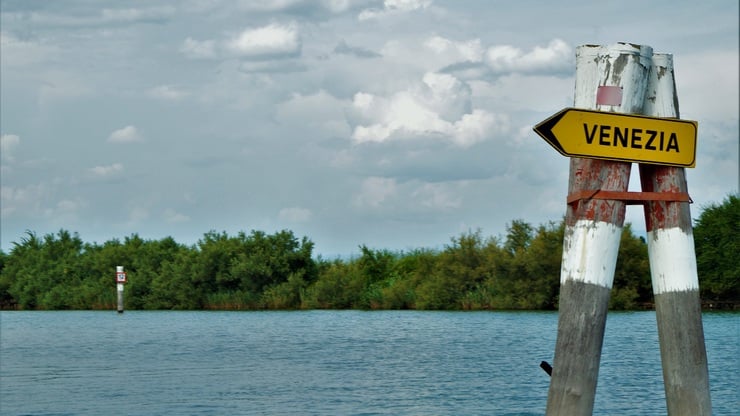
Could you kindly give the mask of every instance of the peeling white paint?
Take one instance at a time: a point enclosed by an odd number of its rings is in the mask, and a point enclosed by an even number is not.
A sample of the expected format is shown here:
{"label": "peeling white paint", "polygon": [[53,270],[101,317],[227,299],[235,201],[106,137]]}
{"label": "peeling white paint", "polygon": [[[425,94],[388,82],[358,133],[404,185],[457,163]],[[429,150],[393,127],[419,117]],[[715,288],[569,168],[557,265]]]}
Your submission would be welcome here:
{"label": "peeling white paint", "polygon": [[613,281],[622,227],[606,222],[595,222],[591,220],[578,220],[574,226],[566,228],[565,232],[563,256],[561,267],[561,284],[571,280],[594,284],[611,289]]}
{"label": "peeling white paint", "polygon": [[[618,43],[604,46],[592,45],[583,45],[576,48],[576,83],[574,97],[574,107],[620,113],[639,114],[643,112],[644,100],[653,51],[650,46],[625,43]],[[596,101],[597,91],[600,86],[608,86],[621,87],[623,95],[621,105],[598,105]]]}
{"label": "peeling white paint", "polygon": [[650,262],[653,290],[656,295],[668,292],[680,292],[700,289],[699,288],[696,259],[693,234],[678,228],[658,229],[648,232],[648,250]]}

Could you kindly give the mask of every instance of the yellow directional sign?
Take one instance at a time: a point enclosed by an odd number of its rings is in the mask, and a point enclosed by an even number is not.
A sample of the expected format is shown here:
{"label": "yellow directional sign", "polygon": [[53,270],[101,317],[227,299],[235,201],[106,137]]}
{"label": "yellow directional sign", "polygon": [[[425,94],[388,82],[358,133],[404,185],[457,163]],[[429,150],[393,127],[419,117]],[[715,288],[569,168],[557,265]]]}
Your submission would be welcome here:
{"label": "yellow directional sign", "polygon": [[684,167],[695,167],[697,133],[698,125],[696,121],[639,116],[571,108],[566,108],[540,123],[534,127],[535,132],[562,154],[567,156],[648,163]]}

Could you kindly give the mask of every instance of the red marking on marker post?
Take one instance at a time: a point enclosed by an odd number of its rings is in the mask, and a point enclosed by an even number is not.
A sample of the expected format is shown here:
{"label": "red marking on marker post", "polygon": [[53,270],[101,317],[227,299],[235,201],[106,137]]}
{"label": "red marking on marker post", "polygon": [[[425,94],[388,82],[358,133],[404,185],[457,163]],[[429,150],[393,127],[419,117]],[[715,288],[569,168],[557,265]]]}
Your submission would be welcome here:
{"label": "red marking on marker post", "polygon": [[596,105],[602,105],[621,106],[622,100],[622,87],[616,86],[599,86],[597,89]]}

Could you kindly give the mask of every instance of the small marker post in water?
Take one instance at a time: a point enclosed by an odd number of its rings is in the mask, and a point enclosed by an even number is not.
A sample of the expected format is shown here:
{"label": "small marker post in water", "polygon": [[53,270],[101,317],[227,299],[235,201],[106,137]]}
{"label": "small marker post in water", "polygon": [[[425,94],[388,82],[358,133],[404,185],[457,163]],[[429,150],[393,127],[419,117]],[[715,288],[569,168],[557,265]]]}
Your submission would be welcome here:
{"label": "small marker post in water", "polygon": [[126,282],[126,274],[123,266],[117,266],[116,269],[117,296],[117,312],[120,314],[124,312],[124,285]]}

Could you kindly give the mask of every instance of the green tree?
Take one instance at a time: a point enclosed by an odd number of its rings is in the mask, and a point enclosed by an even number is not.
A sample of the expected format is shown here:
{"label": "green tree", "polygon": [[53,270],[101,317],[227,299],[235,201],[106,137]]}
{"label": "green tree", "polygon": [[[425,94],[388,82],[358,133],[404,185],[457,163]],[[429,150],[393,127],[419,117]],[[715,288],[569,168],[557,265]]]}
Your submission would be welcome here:
{"label": "green tree", "polygon": [[356,261],[345,262],[339,259],[331,261],[322,261],[319,266],[318,279],[311,285],[307,289],[307,306],[311,308],[328,309],[345,309],[354,307],[360,303],[360,299],[364,290],[364,284],[363,275]]}
{"label": "green tree", "polygon": [[76,289],[80,286],[84,271],[80,269],[79,259],[82,253],[83,243],[77,234],[72,234],[65,230],[61,230],[55,234],[47,234],[39,239],[34,232],[27,231],[26,236],[22,238],[20,243],[15,243],[7,262],[1,273],[4,275],[2,286],[6,287],[7,293],[3,298],[12,297],[17,305],[23,309],[68,309],[72,307],[72,298]]}
{"label": "green tree", "polygon": [[537,283],[530,278],[527,254],[534,237],[534,230],[531,225],[521,220],[516,220],[507,225],[507,233],[503,239],[503,243],[500,247],[497,240],[495,248],[489,244],[487,260],[493,268],[491,279],[487,280],[480,290],[490,299],[488,307],[492,309],[519,309],[526,308],[529,302],[530,291],[537,287]]}
{"label": "green tree", "polygon": [[161,240],[148,242],[139,249],[142,260],[136,262],[137,267],[136,272],[131,278],[127,288],[131,293],[131,302],[127,305],[132,308],[157,309],[198,309],[202,307],[206,294],[197,290],[192,278],[196,254],[194,249],[176,243],[170,236]]}
{"label": "green tree", "polygon": [[420,283],[416,293],[416,306],[421,309],[439,309],[446,310],[462,308],[464,303],[469,301],[469,293],[475,291],[481,283],[491,276],[490,265],[486,263],[483,248],[486,244],[479,229],[474,232],[470,231],[452,239],[450,244],[437,256],[433,269],[429,271],[429,275]]}
{"label": "green tree", "polygon": [[625,224],[621,236],[612,290],[609,305],[611,309],[637,309],[642,303],[652,302],[652,288],[648,256],[647,245],[644,240],[634,235],[631,224]]}
{"label": "green tree", "polygon": [[525,251],[531,242],[533,237],[534,230],[532,226],[522,220],[514,220],[511,224],[507,225],[507,233],[504,245],[504,249],[512,255],[515,255],[524,251]]}
{"label": "green tree", "polygon": [[16,304],[14,298],[9,292],[10,287],[12,282],[9,277],[9,273],[4,273],[5,265],[9,257],[10,256],[0,249],[0,309],[10,309],[14,308]]}
{"label": "green tree", "polygon": [[382,283],[379,289],[382,300],[381,308],[386,309],[411,309],[416,308],[417,288],[425,276],[430,276],[437,262],[437,255],[434,251],[427,249],[417,249],[409,252],[399,253],[395,256],[389,275]]}
{"label": "green tree", "polygon": [[558,223],[551,222],[546,225],[540,225],[529,243],[523,256],[525,266],[526,276],[524,280],[520,279],[519,282],[524,284],[517,285],[516,291],[520,301],[518,306],[525,309],[555,309],[557,305],[560,277],[564,231],[564,220]]}
{"label": "green tree", "polygon": [[361,288],[362,294],[358,300],[357,306],[364,309],[378,309],[385,308],[384,292],[395,283],[397,276],[394,269],[397,257],[395,254],[387,250],[373,250],[364,245],[360,246],[362,255],[356,262],[360,272],[359,277],[361,282],[357,282]]}
{"label": "green tree", "polygon": [[740,236],[740,198],[736,195],[730,195],[720,204],[712,204],[704,208],[699,218],[695,220],[694,233],[698,272],[702,297],[710,300],[740,302]]}
{"label": "green tree", "polygon": [[270,236],[260,231],[253,231],[248,237],[241,232],[238,238],[241,244],[241,249],[233,265],[232,276],[238,278],[243,288],[256,293],[261,293],[265,288],[286,282],[293,272],[301,274],[306,281],[311,282],[316,279],[316,267],[311,255],[314,244],[306,238],[299,241],[290,231],[284,230]]}
{"label": "green tree", "polygon": [[207,299],[234,302],[239,299],[251,303],[260,297],[268,288],[288,282],[290,276],[295,276],[291,288],[297,288],[302,285],[297,284],[298,277],[307,284],[317,280],[317,268],[312,256],[313,243],[305,237],[300,241],[291,231],[284,230],[271,235],[258,231],[253,231],[248,235],[241,231],[236,237],[231,237],[225,233],[208,232],[198,243],[198,251],[192,269],[194,288],[205,295],[203,302]]}

